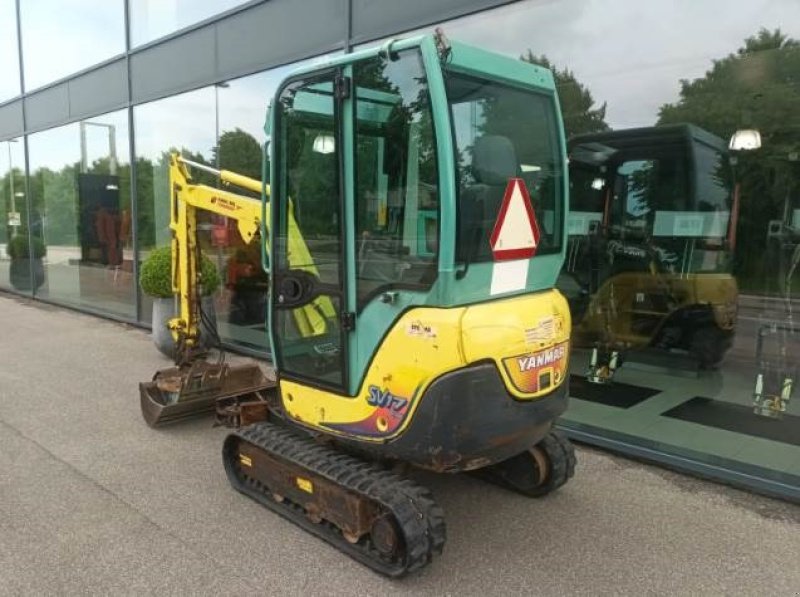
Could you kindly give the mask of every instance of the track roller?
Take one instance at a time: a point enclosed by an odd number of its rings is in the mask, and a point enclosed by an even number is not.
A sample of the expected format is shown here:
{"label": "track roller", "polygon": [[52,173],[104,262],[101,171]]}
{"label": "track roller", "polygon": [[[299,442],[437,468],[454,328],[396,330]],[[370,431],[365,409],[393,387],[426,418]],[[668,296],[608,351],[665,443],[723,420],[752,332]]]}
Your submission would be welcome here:
{"label": "track roller", "polygon": [[477,476],[496,484],[530,497],[541,497],[550,493],[565,484],[574,474],[576,459],[572,444],[561,432],[552,430],[544,439],[528,450],[511,458],[478,471]]}
{"label": "track roller", "polygon": [[428,490],[406,479],[289,430],[269,422],[260,422],[238,430],[227,437],[223,447],[223,461],[229,479],[234,488],[328,542],[358,561],[387,576],[398,577],[423,568],[443,549],[445,538],[444,515]]}

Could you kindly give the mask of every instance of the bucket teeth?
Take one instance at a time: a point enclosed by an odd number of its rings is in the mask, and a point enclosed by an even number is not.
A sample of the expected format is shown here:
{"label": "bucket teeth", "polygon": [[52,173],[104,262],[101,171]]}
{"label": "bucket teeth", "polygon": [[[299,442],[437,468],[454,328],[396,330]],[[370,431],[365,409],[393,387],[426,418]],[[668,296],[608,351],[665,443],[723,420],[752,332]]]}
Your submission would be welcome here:
{"label": "bucket teeth", "polygon": [[152,381],[139,383],[142,414],[145,421],[151,427],[157,427],[215,412],[218,401],[230,401],[255,396],[260,397],[275,388],[275,381],[266,375],[258,365],[250,364],[234,366],[197,361],[189,365],[161,370],[154,377]]}

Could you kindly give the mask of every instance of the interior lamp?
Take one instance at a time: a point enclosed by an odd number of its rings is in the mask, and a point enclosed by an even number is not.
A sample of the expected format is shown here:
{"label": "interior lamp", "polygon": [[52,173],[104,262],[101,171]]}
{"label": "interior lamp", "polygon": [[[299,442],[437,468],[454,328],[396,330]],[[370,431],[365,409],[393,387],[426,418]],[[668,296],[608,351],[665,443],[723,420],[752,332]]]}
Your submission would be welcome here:
{"label": "interior lamp", "polygon": [[739,129],[732,136],[729,143],[729,149],[735,151],[746,151],[758,149],[761,147],[761,139],[760,132],[755,129]]}

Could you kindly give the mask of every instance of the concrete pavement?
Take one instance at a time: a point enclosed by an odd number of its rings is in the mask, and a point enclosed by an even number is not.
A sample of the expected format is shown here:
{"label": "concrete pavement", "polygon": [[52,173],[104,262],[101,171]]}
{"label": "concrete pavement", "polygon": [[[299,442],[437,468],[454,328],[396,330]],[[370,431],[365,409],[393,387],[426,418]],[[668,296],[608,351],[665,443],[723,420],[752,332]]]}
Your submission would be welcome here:
{"label": "concrete pavement", "polygon": [[588,449],[579,449],[579,468],[572,482],[547,499],[529,500],[469,478],[418,473],[419,480],[429,485],[447,513],[448,539],[444,555],[421,574],[401,581],[385,580],[229,488],[221,466],[220,449],[225,430],[211,428],[209,419],[157,431],[149,430],[141,420],[136,383],[166,364],[143,331],[0,293],[0,594],[351,594],[374,595],[415,593],[472,595],[527,594],[706,594],[800,595],[800,508],[700,481]]}

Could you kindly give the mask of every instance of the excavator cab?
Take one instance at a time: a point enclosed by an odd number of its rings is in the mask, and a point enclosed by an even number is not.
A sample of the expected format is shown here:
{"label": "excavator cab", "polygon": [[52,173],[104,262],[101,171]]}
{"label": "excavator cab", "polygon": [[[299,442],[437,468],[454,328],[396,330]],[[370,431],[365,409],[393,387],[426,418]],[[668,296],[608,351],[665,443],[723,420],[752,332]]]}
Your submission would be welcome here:
{"label": "excavator cab", "polygon": [[[289,78],[277,93],[270,116],[270,210],[271,336],[273,357],[281,377],[348,395],[358,394],[383,339],[408,309],[421,306],[452,307],[488,300],[503,293],[491,288],[495,266],[489,241],[510,179],[525,180],[542,232],[535,268],[508,277],[510,293],[528,293],[551,288],[563,247],[565,177],[559,115],[547,70],[456,44],[437,48],[434,37],[388,42],[384,47],[332,61],[329,67],[314,66]],[[313,333],[298,328],[294,308],[313,303],[323,322]],[[301,237],[308,253],[301,253],[292,239]]]}
{"label": "excavator cab", "polygon": [[738,289],[731,267],[739,202],[725,141],[694,125],[671,125],[584,134],[569,139],[570,179],[569,256],[558,286],[568,296],[575,322],[573,345],[592,350],[586,376],[591,383],[609,383],[623,358],[669,368],[715,368],[732,344]]}
{"label": "excavator cab", "polygon": [[[224,441],[222,461],[234,488],[382,573],[396,577],[425,566],[444,544],[443,514],[428,491],[374,463],[408,464],[440,472],[474,471],[493,482],[529,496],[542,496],[562,486],[574,473],[573,447],[552,425],[567,406],[570,315],[567,301],[554,287],[565,256],[567,201],[566,153],[562,122],[552,74],[542,67],[447,40],[440,32],[341,56],[296,72],[280,85],[269,111],[261,205],[228,191],[204,188],[187,178],[173,183],[173,199],[180,209],[208,209],[237,219],[246,239],[253,238],[253,222],[257,221],[270,280],[268,328],[275,372],[263,393],[250,391],[263,408],[258,422],[251,409],[227,420],[239,425]],[[193,341],[196,274],[192,215],[175,221],[174,261],[183,307],[172,329]],[[260,183],[222,171],[221,180],[248,188]],[[156,390],[147,399],[163,400]]]}

